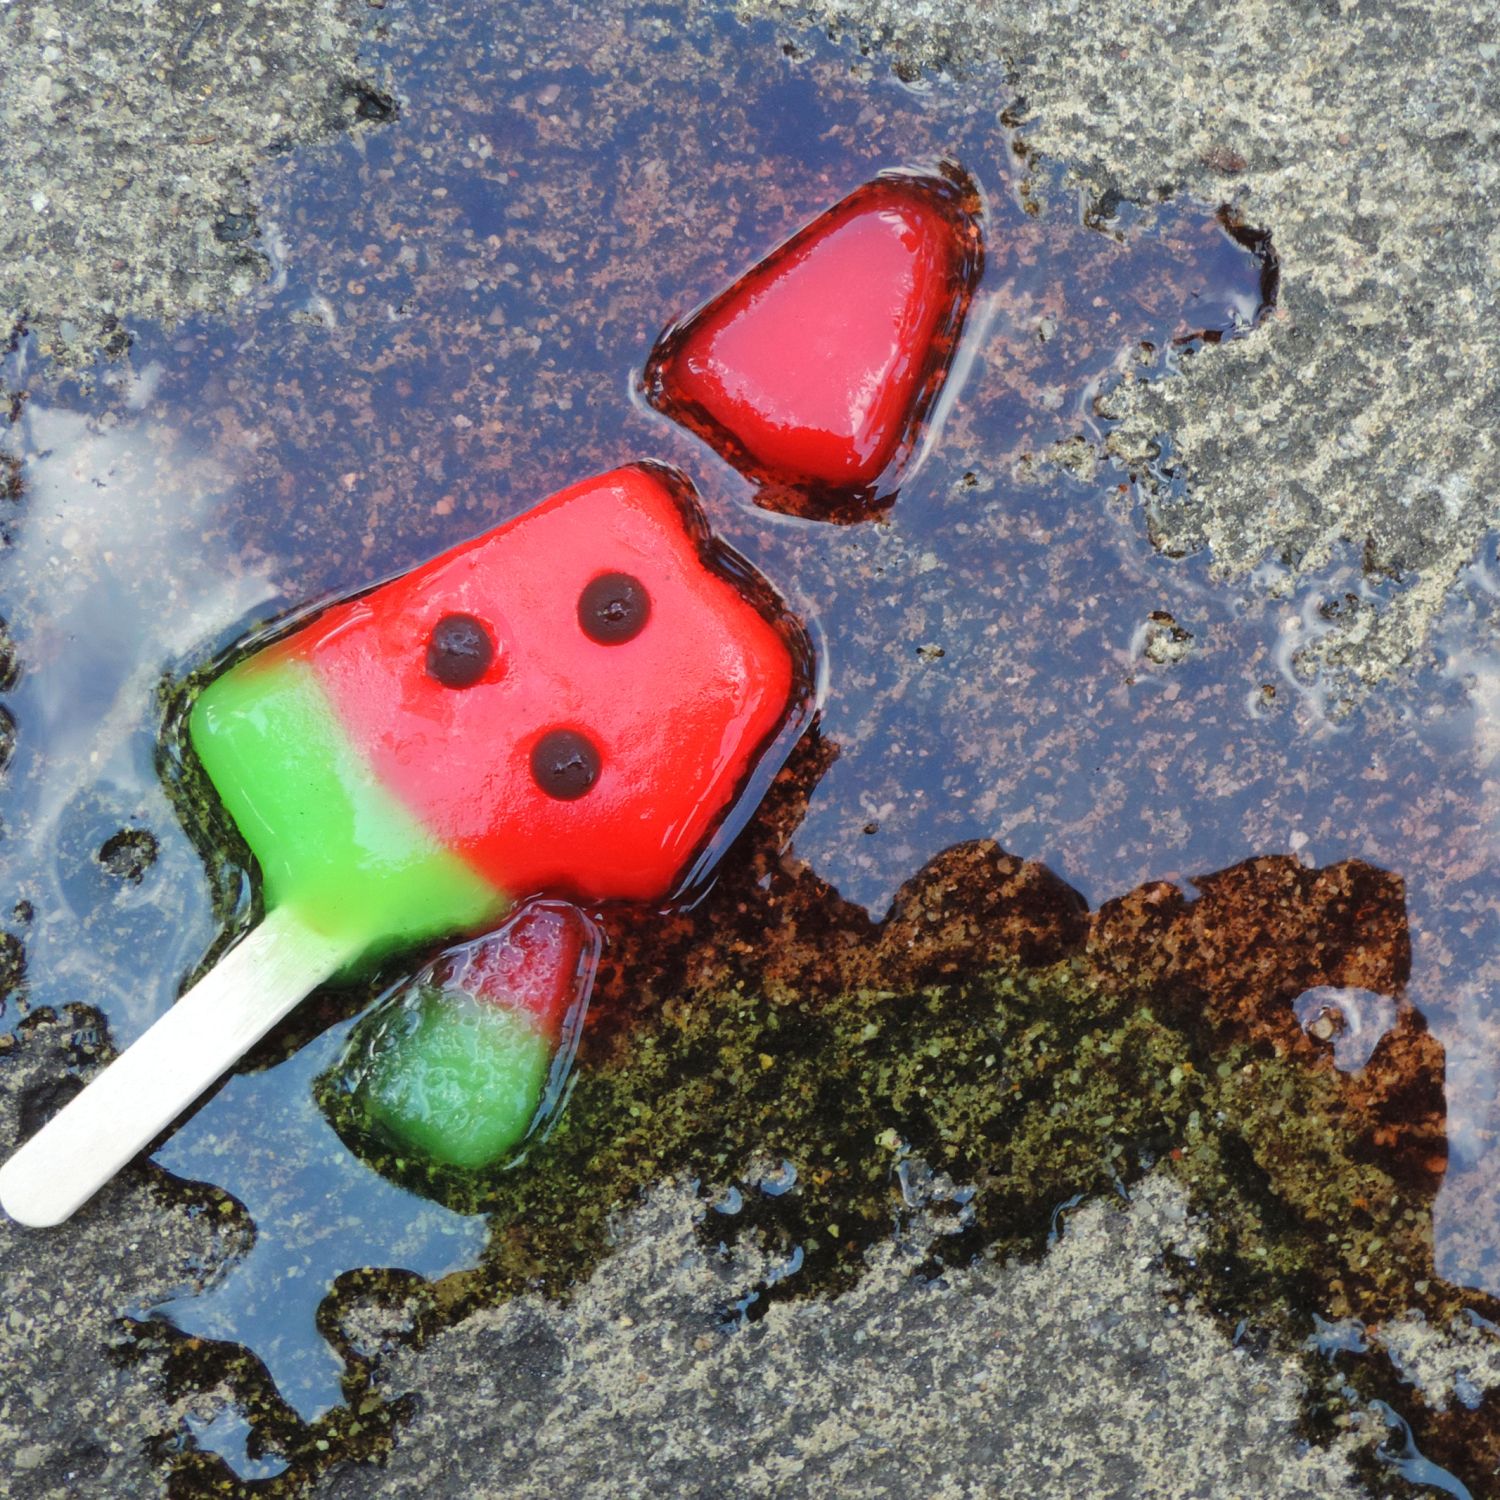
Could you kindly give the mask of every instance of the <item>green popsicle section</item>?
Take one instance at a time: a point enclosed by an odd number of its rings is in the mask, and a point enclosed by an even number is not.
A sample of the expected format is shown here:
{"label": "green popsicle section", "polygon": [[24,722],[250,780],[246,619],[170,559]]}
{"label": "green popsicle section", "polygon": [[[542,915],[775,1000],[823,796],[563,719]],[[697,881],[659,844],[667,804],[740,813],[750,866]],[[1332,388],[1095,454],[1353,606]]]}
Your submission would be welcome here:
{"label": "green popsicle section", "polygon": [[401,1005],[384,1011],[359,1039],[358,1051],[369,1062],[357,1090],[367,1119],[394,1140],[440,1165],[474,1169],[498,1160],[522,1140],[535,1117],[551,1067],[554,1045],[523,1012],[479,1001],[454,989],[424,988]]}
{"label": "green popsicle section", "polygon": [[401,945],[493,924],[509,906],[508,898],[459,857],[444,849],[381,784],[345,735],[313,669],[273,648],[218,677],[200,696],[189,719],[193,748],[262,869],[266,907],[291,906],[308,928],[347,941],[351,954],[373,956]]}

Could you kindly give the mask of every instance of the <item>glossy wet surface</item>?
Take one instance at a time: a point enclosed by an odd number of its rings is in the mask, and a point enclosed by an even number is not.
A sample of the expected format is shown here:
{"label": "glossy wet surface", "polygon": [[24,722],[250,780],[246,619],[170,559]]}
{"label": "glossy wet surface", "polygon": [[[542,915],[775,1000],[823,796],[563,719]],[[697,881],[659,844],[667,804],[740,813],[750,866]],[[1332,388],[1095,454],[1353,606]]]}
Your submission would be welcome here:
{"label": "glossy wet surface", "polygon": [[[311,598],[360,588],[506,518],[568,482],[639,456],[677,464],[694,477],[714,525],[816,625],[826,681],[818,754],[801,758],[808,808],[784,852],[765,821],[729,857],[796,877],[806,869],[876,918],[923,865],[962,840],[986,837],[1049,870],[1096,907],[1156,880],[1178,884],[1268,854],[1311,869],[1357,858],[1397,877],[1411,943],[1410,980],[1389,965],[1383,991],[1322,975],[1295,1009],[1344,1070],[1367,1061],[1400,1000],[1416,1006],[1445,1050],[1446,1165],[1427,1163],[1432,1273],[1487,1307],[1500,1290],[1500,1088],[1491,997],[1495,968],[1499,572],[1491,546],[1452,603],[1435,652],[1346,716],[1298,658],[1329,622],[1403,582],[1364,573],[1358,548],[1317,586],[1295,585],[1275,558],[1252,585],[1215,582],[1207,556],[1162,557],[1132,478],[1098,459],[1111,383],[1126,372],[1157,379],[1208,340],[1250,334],[1265,298],[1264,263],[1225,231],[1212,204],[1116,205],[1100,220],[1039,167],[1031,179],[995,113],[1002,81],[983,77],[910,89],[848,49],[720,20],[684,30],[644,10],[626,26],[580,23],[536,52],[464,14],[427,39],[398,11],[376,47],[397,77],[401,117],[358,141],[273,162],[255,235],[270,276],[229,318],[140,331],[127,358],[98,367],[91,389],[54,377],[24,340],[0,372],[17,401],[2,443],[19,462],[19,494],[4,496],[0,588],[15,679],[4,699],[15,730],[3,795],[5,1029],[40,1009],[86,1000],[123,1047],[169,1003],[247,893],[235,869],[205,873],[157,778],[164,676],[179,680],[255,623]],[[653,338],[772,245],[880,168],[949,158],[976,177],[990,210],[988,254],[950,404],[883,524],[833,528],[760,510],[737,473],[630,393]],[[333,993],[310,1005],[156,1153],[160,1166],[228,1190],[256,1224],[255,1247],[203,1294],[121,1314],[252,1349],[289,1407],[308,1420],[341,1401],[340,1370],[358,1362],[317,1313],[334,1277],[371,1265],[438,1277],[480,1259],[487,1221],[405,1192],[348,1153],[313,1098],[364,996]],[[220,1453],[244,1479],[277,1473],[232,1408],[172,1440]],[[796,1292],[800,1251],[780,1281]]]}

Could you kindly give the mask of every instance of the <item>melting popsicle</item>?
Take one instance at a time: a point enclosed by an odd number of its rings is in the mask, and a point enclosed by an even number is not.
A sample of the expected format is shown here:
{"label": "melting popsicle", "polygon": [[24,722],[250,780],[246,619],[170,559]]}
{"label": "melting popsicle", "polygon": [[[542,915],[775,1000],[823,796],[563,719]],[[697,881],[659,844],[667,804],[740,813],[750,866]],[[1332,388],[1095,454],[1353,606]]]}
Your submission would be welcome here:
{"label": "melting popsicle", "polygon": [[[799,736],[810,712],[807,642],[763,580],[711,539],[684,481],[652,466],[633,466],[569,488],[509,524],[363,596],[339,604],[222,674],[191,713],[191,744],[261,868],[266,918],[172,1009],[0,1169],[0,1205],[22,1222],[44,1226],[69,1215],[324,978],[391,950],[495,925],[516,902],[539,894],[584,901],[663,901],[703,877]],[[960,170],[885,174],[851,194],[659,341],[646,372],[647,395],[762,484],[759,503],[831,519],[852,520],[883,505],[949,370],[983,259],[979,192]],[[495,1134],[481,1149],[464,1129],[434,1131],[410,1105],[416,1087],[468,1059],[463,1109],[476,1100],[483,1056],[532,1080],[542,1051],[511,1026],[524,1009],[506,1001],[494,1015],[430,1005],[447,980],[405,1010],[411,1029],[379,1032],[394,1060],[358,1074],[372,1116],[405,1141],[455,1165],[513,1132],[524,1106],[497,1108]]]}
{"label": "melting popsicle", "polygon": [[573,486],[509,524],[365,595],[327,610],[308,626],[222,676],[202,694],[192,714],[192,744],[263,870],[268,905],[294,905],[319,931],[347,932],[357,953],[483,925],[522,897],[543,893],[590,901],[663,899],[720,817],[761,748],[785,718],[797,680],[784,614],[755,604],[771,597],[743,565],[705,551],[708,529],[680,483],[661,470],[635,466]]}
{"label": "melting popsicle", "polygon": [[557,1102],[574,1054],[600,948],[599,931],[577,908],[554,902],[529,902],[491,934],[451,950],[382,997],[356,1025],[335,1073],[338,1088],[352,1101],[358,1124],[398,1148],[438,1165],[468,1169],[491,1165],[507,1157],[546,1120]]}
{"label": "melting popsicle", "polygon": [[644,388],[650,402],[693,430],[752,478],[767,486],[760,503],[822,519],[856,520],[892,498],[891,483],[948,372],[983,259],[978,190],[964,175],[952,169],[945,175],[888,172],[854,191],[741,276],[731,287],[661,335],[647,365]]}
{"label": "melting popsicle", "polygon": [[324,978],[397,947],[493,925],[516,901],[541,893],[588,901],[665,899],[695,878],[694,856],[733,833],[804,727],[809,707],[806,639],[759,576],[712,539],[684,480],[644,464],[621,469],[566,489],[510,523],[362,596],[337,605],[224,673],[201,696],[191,715],[191,743],[262,870],[266,915],[259,927],[0,1169],[0,1202],[13,1217],[34,1226],[63,1220]]}

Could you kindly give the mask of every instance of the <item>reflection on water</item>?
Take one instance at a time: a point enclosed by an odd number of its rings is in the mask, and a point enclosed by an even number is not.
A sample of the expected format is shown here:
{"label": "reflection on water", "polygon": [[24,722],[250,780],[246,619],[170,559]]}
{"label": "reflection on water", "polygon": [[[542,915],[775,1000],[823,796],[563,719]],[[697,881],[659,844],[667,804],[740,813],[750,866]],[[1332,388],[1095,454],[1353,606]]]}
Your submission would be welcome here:
{"label": "reflection on water", "polygon": [[1325,986],[1305,990],[1294,1003],[1294,1012],[1309,1036],[1331,1044],[1335,1065],[1343,1072],[1358,1072],[1368,1063],[1378,1044],[1393,1025],[1397,1014],[1397,1004],[1391,997],[1355,987]]}
{"label": "reflection on water", "polygon": [[[107,372],[104,397],[92,412],[27,402],[9,437],[19,456],[25,508],[5,560],[5,612],[14,646],[16,677],[5,698],[17,728],[5,805],[7,905],[23,901],[31,914],[20,936],[28,952],[27,1000],[32,1007],[86,998],[106,1009],[117,1046],[132,1040],[170,998],[213,934],[197,860],[174,828],[156,770],[158,681],[167,664],[214,638],[273,593],[265,577],[216,541],[214,526],[234,481],[223,467],[182,434],[155,394],[164,367],[153,361],[136,373],[121,365]],[[101,996],[95,960],[102,951],[121,960]],[[24,348],[6,378],[12,389],[25,386],[30,374]],[[155,958],[144,977],[137,970],[138,956]],[[12,1006],[4,1019],[13,1026],[21,1010]]]}
{"label": "reflection on water", "polygon": [[[423,1202],[386,1182],[347,1151],[314,1103],[313,1080],[339,1057],[350,1028],[347,1023],[331,1027],[275,1070],[235,1076],[185,1129],[155,1154],[158,1164],[184,1177],[209,1177],[244,1205],[257,1231],[247,1260],[202,1293],[184,1295],[156,1309],[136,1311],[162,1315],[186,1335],[246,1343],[263,1362],[283,1399],[309,1421],[340,1400],[343,1361],[318,1333],[317,1312],[339,1275],[358,1266],[397,1266],[433,1279],[476,1261],[486,1239],[485,1221]],[[201,1143],[217,1135],[222,1120],[238,1145],[206,1169]],[[253,1140],[242,1138],[242,1121],[256,1121]]]}
{"label": "reflection on water", "polygon": [[[1162,557],[1128,476],[1102,460],[1113,382],[1160,377],[1260,316],[1266,269],[1207,208],[1171,203],[1090,214],[1039,169],[1025,194],[994,76],[907,88],[831,42],[790,57],[775,29],[706,18],[666,32],[651,17],[609,9],[567,28],[522,5],[515,28],[457,7],[430,37],[395,10],[384,50],[404,98],[401,118],[361,139],[271,165],[259,220],[270,276],[229,321],[138,332],[135,349],[85,391],[14,355],[0,383],[27,396],[0,444],[22,461],[0,581],[18,672],[4,699],[17,731],[3,797],[6,1026],[39,1007],[87,999],[122,1045],[163,1009],[216,934],[209,887],[155,777],[158,678],[211,658],[246,618],[366,584],[510,516],[567,481],[643,455],[680,465],[697,479],[716,527],[818,625],[828,648],[826,706],[793,784],[749,832],[697,914],[614,930],[616,1014],[673,985],[703,1001],[713,972],[783,995],[839,983],[963,986],[985,940],[1038,972],[1091,952],[1108,1027],[1141,1049],[1120,1094],[1162,1074],[1165,1102],[1149,1127],[1121,1101],[1090,1118],[1138,1122],[1141,1135],[1060,1137],[1002,1209],[978,1194],[946,1254],[974,1253],[1071,1197],[1179,1154],[1235,1183],[1269,1172],[1303,1224],[1325,1212],[1385,1292],[1435,1276],[1491,1315],[1500,1286],[1495,846],[1500,678],[1493,544],[1452,606],[1436,651],[1342,718],[1306,654],[1332,614],[1398,598],[1405,583],[1364,577],[1356,550],[1314,582],[1272,564],[1245,585],[1214,580],[1207,556]],[[883,166],[961,160],[984,190],[994,226],[963,379],[937,442],[883,524],[833,529],[756,509],[747,484],[686,433],[626,397],[654,335],[791,230]],[[357,1362],[323,1300],[340,1276],[368,1264],[437,1276],[480,1259],[487,1223],[389,1184],[344,1151],[308,1092],[362,996],[316,1001],[157,1153],[171,1172],[227,1186],[256,1221],[256,1247],[209,1288],[166,1309],[179,1331],[247,1344],[302,1416],[323,1410]],[[844,1165],[881,1205],[823,1203],[756,1306],[846,1266],[826,1231],[889,1233],[898,1151],[868,1141],[898,1123],[883,1116]],[[1337,1172],[1308,1179],[1311,1141],[1260,1125],[1303,1088],[1369,1126],[1346,1160],[1396,1183],[1403,1218],[1377,1232]],[[747,1052],[746,1109],[774,1101],[802,1054],[831,1076],[855,1063],[833,1001],[779,1051],[774,1013]],[[629,1129],[604,1107],[676,1022],[633,1052],[624,1025],[597,1043],[595,1103],[574,1099],[602,1161],[622,1159]],[[1005,1001],[1057,1032],[1083,1080],[1101,1067],[1051,977]],[[996,1024],[1017,1099],[1053,1108],[1052,1061]],[[713,1177],[715,1140],[742,1126],[733,1092],[677,1141],[683,1168]],[[780,1196],[746,1188],[735,1224],[834,1189],[775,1142],[797,1184]],[[923,867],[927,901],[946,868],[978,904],[952,920],[896,898]],[[246,1476],[268,1474],[235,1421],[203,1412],[181,1444],[238,1447]],[[1177,1010],[1148,1022],[1118,1011],[1135,985],[1169,982]],[[702,1084],[720,1054],[680,1041],[672,1066]],[[665,1161],[662,1119],[633,1140],[634,1163]],[[575,1240],[621,1179],[604,1178],[576,1210]],[[1017,859],[964,862],[969,839],[994,839]],[[888,1006],[917,1049],[940,1042]],[[487,1267],[516,1236],[498,1215]],[[513,1181],[487,1185],[489,1207],[526,1191]],[[1212,1027],[1192,1009],[1202,992],[1220,995]],[[1244,1126],[1232,1149],[1204,1126]]]}
{"label": "reflection on water", "polygon": [[237,1477],[250,1481],[273,1478],[287,1470],[288,1459],[256,1440],[256,1430],[242,1412],[232,1405],[217,1410],[211,1417],[201,1418],[190,1412],[183,1420],[184,1434],[196,1449],[220,1454]]}

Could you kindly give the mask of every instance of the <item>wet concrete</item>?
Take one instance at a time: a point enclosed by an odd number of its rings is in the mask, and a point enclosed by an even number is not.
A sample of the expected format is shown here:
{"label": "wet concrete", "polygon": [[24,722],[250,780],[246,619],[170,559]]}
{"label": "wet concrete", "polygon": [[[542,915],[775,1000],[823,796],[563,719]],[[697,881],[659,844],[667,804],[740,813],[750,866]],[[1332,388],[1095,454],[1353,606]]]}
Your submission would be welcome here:
{"label": "wet concrete", "polygon": [[96,347],[123,349],[133,319],[174,320],[196,311],[224,308],[265,273],[258,248],[252,173],[269,156],[364,125],[394,106],[379,81],[362,67],[357,48],[370,9],[358,0],[247,4],[144,0],[101,6],[11,0],[0,12],[0,131],[6,163],[0,174],[0,324],[7,332],[23,315],[53,357],[84,363]]}
{"label": "wet concrete", "polygon": [[[14,1500],[84,1494],[125,1496],[158,1492],[163,1481],[144,1448],[147,1419],[154,1430],[171,1430],[183,1419],[189,1403],[178,1405],[163,1390],[163,1363],[150,1349],[132,1348],[118,1310],[146,1306],[180,1288],[201,1285],[213,1268],[242,1253],[253,1234],[235,1205],[223,1196],[185,1189],[154,1173],[121,1178],[107,1188],[85,1215],[54,1231],[26,1231],[0,1216],[0,1264],[4,1267],[3,1361],[0,1388],[0,1489]],[[0,1127],[7,1140],[32,1127],[60,1102],[59,1070],[99,1050],[93,1014],[82,1009],[32,1017],[23,1046],[5,1058],[5,1086],[0,1092]]]}
{"label": "wet concrete", "polygon": [[[1284,271],[1280,312],[1262,338],[1186,364],[1181,380],[1122,388],[1109,403],[1123,419],[1109,446],[1146,476],[1145,491],[1167,489],[1154,526],[1158,544],[1174,553],[1210,546],[1218,573],[1243,574],[1267,558],[1317,578],[1345,556],[1394,584],[1385,603],[1357,609],[1308,654],[1307,669],[1329,671],[1348,701],[1421,653],[1453,582],[1500,519],[1500,215],[1500,54],[1489,6],[1479,3],[1390,6],[1274,0],[1232,5],[1112,0],[1083,9],[1068,0],[1021,5],[995,0],[822,0],[796,6],[753,0],[741,8],[824,23],[904,60],[913,73],[1002,57],[1012,69],[1028,142],[1042,155],[1065,163],[1089,196],[1150,202],[1175,193],[1232,201],[1274,233]],[[1175,474],[1150,473],[1164,446]]]}
{"label": "wet concrete", "polygon": [[378,1478],[359,1468],[330,1475],[315,1493],[338,1500],[378,1493],[398,1498],[431,1493],[439,1471],[444,1493],[606,1497],[826,1494],[855,1497],[1088,1496],[1092,1500],[1245,1496],[1345,1500],[1368,1493],[1350,1474],[1350,1454],[1383,1434],[1367,1415],[1325,1447],[1309,1445],[1298,1432],[1302,1373],[1289,1362],[1231,1348],[1210,1320],[1180,1297],[1165,1263],[1195,1253],[1195,1225],[1181,1198],[1163,1183],[1147,1183],[1129,1206],[1097,1203],[1069,1217],[1057,1246],[1040,1266],[990,1267],[926,1283],[911,1276],[932,1242],[919,1221],[900,1242],[880,1251],[856,1289],[833,1301],[778,1305],[749,1331],[726,1331],[712,1313],[728,1291],[764,1276],[768,1257],[706,1252],[692,1225],[703,1209],[696,1192],[666,1185],[614,1225],[620,1248],[565,1309],[528,1296],[476,1315],[427,1351],[397,1359],[387,1373],[392,1389],[416,1393],[419,1405],[407,1438]]}

